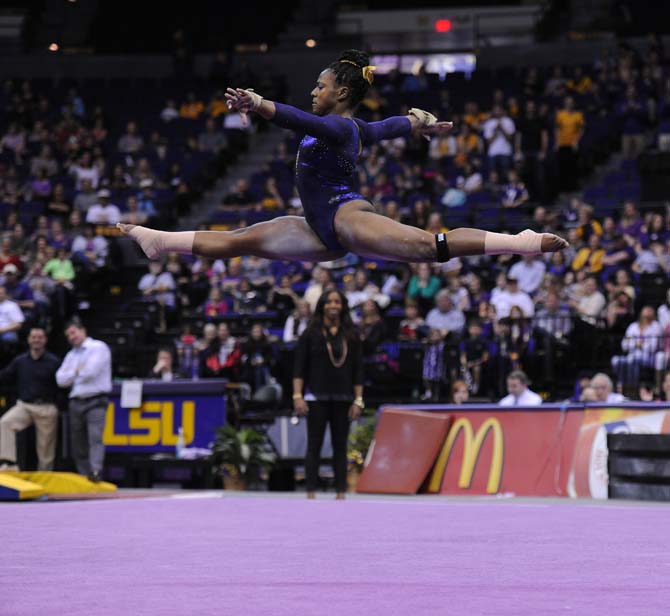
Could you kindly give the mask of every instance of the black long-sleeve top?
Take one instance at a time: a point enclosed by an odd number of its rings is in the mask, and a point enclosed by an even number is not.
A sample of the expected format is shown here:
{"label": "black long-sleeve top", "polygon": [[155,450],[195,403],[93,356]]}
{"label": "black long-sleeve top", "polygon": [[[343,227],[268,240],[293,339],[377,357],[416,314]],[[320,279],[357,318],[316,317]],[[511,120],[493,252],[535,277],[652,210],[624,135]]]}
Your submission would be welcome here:
{"label": "black long-sleeve top", "polygon": [[[348,351],[346,359],[340,368],[336,368],[331,361],[328,351],[324,332],[314,328],[308,327],[299,338],[295,351],[294,372],[294,378],[304,379],[305,387],[319,400],[353,401],[354,397],[354,385],[363,385],[363,377],[362,344],[357,335],[351,340],[347,340]],[[336,336],[327,335],[332,347],[333,356],[337,362],[342,358],[344,337],[340,328]]]}
{"label": "black long-sleeve top", "polygon": [[18,397],[21,401],[29,403],[33,402],[56,403],[59,389],[56,382],[55,375],[61,363],[59,358],[49,352],[45,352],[36,360],[32,358],[29,351],[14,358],[7,367],[0,371],[0,382],[7,384],[11,383],[16,386]]}

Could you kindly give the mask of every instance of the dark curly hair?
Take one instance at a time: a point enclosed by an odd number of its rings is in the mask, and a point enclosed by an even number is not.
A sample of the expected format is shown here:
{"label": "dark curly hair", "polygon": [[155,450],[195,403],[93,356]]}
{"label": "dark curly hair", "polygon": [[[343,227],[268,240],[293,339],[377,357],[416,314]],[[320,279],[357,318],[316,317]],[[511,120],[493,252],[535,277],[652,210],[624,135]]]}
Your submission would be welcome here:
{"label": "dark curly hair", "polygon": [[308,328],[312,328],[318,331],[322,331],[324,326],[324,314],[325,306],[329,296],[333,293],[338,295],[342,304],[342,311],[340,316],[340,320],[342,331],[347,339],[351,341],[358,337],[357,331],[351,317],[347,297],[338,289],[332,286],[322,293],[318,301],[311,319]]}
{"label": "dark curly hair", "polygon": [[334,73],[335,79],[335,83],[342,86],[347,86],[351,89],[350,104],[353,109],[364,99],[370,85],[363,76],[362,68],[370,64],[370,57],[368,53],[353,49],[342,52],[337,61],[329,64],[328,69]]}

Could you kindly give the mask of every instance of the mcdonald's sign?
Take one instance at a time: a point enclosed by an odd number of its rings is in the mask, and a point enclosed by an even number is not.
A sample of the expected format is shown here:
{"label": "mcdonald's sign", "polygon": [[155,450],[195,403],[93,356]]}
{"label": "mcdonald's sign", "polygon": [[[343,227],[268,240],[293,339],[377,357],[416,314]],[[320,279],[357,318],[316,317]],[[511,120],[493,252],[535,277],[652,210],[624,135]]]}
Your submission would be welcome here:
{"label": "mcdonald's sign", "polygon": [[429,481],[428,492],[433,493],[439,492],[442,484],[451,453],[460,434],[463,433],[463,452],[458,483],[458,487],[464,489],[470,488],[480,452],[485,443],[487,435],[492,433],[492,454],[486,490],[487,493],[493,494],[498,492],[501,484],[504,452],[504,442],[503,431],[499,419],[495,417],[488,417],[475,432],[470,419],[465,417],[460,417],[454,423],[447,435],[443,446],[438,457]]}

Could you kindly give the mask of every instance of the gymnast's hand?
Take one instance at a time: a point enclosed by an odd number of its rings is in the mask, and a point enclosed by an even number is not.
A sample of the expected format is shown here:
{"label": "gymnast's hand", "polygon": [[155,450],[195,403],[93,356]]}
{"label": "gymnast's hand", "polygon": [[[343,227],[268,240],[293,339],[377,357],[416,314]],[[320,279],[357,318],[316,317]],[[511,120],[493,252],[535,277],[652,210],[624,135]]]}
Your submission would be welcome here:
{"label": "gymnast's hand", "polygon": [[408,116],[412,125],[413,132],[422,136],[430,141],[431,136],[445,134],[453,128],[453,122],[440,121],[432,114],[424,110],[416,108],[411,108],[408,113]]}
{"label": "gymnast's hand", "polygon": [[227,101],[227,105],[230,110],[237,110],[240,114],[244,125],[248,124],[248,113],[259,109],[264,98],[251,89],[232,88],[228,87],[225,96]]}

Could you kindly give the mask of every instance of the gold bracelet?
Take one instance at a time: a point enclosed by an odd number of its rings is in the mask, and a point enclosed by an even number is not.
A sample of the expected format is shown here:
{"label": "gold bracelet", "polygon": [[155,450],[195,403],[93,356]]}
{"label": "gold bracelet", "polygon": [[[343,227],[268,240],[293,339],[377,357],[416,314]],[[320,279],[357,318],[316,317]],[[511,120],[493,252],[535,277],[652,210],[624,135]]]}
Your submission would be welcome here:
{"label": "gold bracelet", "polygon": [[302,399],[303,397],[303,395],[299,393],[295,393],[297,394],[293,394],[292,399],[295,400]]}

